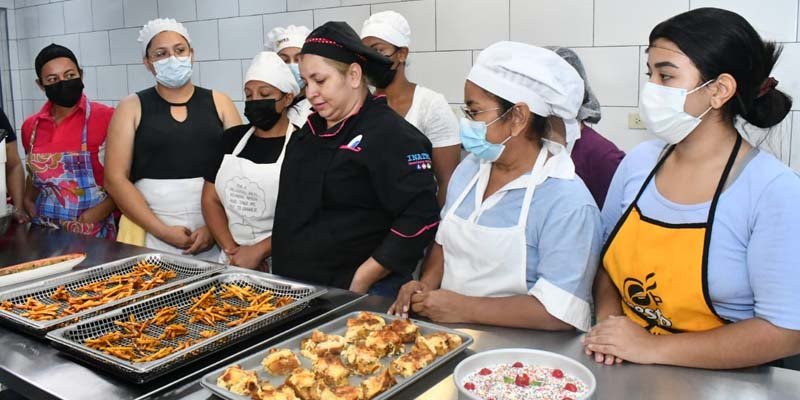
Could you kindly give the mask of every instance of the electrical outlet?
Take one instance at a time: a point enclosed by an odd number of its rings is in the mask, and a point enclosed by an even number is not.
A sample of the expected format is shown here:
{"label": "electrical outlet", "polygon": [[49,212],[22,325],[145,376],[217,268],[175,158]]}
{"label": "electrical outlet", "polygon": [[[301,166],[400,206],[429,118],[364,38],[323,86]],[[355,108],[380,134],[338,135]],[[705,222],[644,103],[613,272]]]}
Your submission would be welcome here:
{"label": "electrical outlet", "polygon": [[628,116],[628,127],[629,129],[633,129],[646,130],[646,128],[638,112],[631,112]]}

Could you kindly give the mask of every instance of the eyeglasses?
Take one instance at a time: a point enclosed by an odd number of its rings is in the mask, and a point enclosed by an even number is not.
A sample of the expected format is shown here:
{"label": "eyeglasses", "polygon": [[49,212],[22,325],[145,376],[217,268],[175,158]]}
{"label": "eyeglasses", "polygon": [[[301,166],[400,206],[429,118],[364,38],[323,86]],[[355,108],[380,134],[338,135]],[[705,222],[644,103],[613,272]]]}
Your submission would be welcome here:
{"label": "eyeglasses", "polygon": [[500,108],[494,108],[483,110],[472,111],[467,107],[462,105],[461,109],[464,114],[467,118],[471,120],[475,120],[475,116],[481,113],[492,111],[497,111],[502,109]]}
{"label": "eyeglasses", "polygon": [[176,48],[171,52],[167,49],[163,48],[159,48],[153,51],[149,56],[152,63],[158,61],[171,57],[169,56],[181,57],[190,56],[190,49],[187,47],[181,46]]}

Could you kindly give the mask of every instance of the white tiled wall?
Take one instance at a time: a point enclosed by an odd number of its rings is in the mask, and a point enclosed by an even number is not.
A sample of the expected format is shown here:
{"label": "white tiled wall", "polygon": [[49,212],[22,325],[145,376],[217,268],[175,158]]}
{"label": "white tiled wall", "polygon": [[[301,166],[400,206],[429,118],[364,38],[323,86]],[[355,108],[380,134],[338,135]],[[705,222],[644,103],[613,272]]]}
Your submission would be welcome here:
{"label": "white tiled wall", "polygon": [[124,96],[152,85],[153,77],[142,65],[142,49],[136,41],[139,26],[155,16],[170,17],[187,23],[195,50],[194,78],[196,83],[228,93],[239,108],[243,107],[242,80],[250,59],[260,50],[267,34],[273,27],[291,24],[315,27],[329,20],[345,20],[358,31],[369,14],[393,9],[406,16],[412,28],[412,51],[408,72],[413,80],[444,93],[451,103],[461,103],[464,79],[480,49],[498,40],[516,40],[538,45],[561,45],[575,48],[583,59],[592,85],[603,107],[603,118],[596,128],[623,148],[629,149],[648,137],[646,131],[627,129],[628,114],[637,110],[639,90],[644,81],[645,48],[650,30],[655,24],[677,13],[700,7],[722,7],[736,11],[749,20],[764,37],[784,43],[784,53],[773,74],[780,82],[779,88],[798,99],[790,116],[770,136],[764,146],[800,170],[800,76],[796,72],[800,66],[799,0],[664,0],[660,2],[633,0],[199,0],[8,0],[5,5],[13,5],[8,14],[15,124],[19,126],[24,116],[38,109],[45,98],[34,82],[33,60],[40,49],[52,42],[66,45],[76,53],[85,69],[86,94],[111,105]]}

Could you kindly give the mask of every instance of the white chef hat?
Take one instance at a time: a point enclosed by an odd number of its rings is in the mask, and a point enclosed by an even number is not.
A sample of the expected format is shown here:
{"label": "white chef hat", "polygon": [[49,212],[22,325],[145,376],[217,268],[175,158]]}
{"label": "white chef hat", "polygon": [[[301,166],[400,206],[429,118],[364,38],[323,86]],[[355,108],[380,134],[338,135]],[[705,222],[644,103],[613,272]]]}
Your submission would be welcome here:
{"label": "white chef hat", "polygon": [[284,93],[292,93],[296,96],[300,91],[297,81],[288,66],[276,53],[267,51],[262,51],[254,57],[245,75],[245,83],[254,80],[264,82],[273,86]]}
{"label": "white chef hat", "polygon": [[147,47],[152,39],[158,34],[164,31],[173,31],[183,36],[191,46],[191,40],[188,31],[183,24],[171,18],[157,18],[147,22],[139,32],[139,36],[137,40],[141,44],[143,53],[146,53]]}
{"label": "white chef hat", "polygon": [[525,102],[533,112],[542,116],[558,116],[565,122],[567,144],[572,143],[580,137],[580,126],[576,119],[584,98],[584,83],[577,71],[567,62],[551,50],[517,42],[503,41],[491,45],[480,53],[467,78],[470,81],[491,93],[512,103]]}
{"label": "white chef hat", "polygon": [[311,30],[304,26],[289,25],[288,27],[276,27],[269,32],[267,36],[268,40],[264,45],[264,49],[270,51],[279,52],[285,48],[292,47],[302,48],[305,41]]}
{"label": "white chef hat", "polygon": [[364,21],[360,36],[363,39],[370,36],[378,38],[388,42],[397,47],[409,47],[410,43],[411,29],[406,19],[400,14],[394,11],[385,11],[371,15],[368,19]]}

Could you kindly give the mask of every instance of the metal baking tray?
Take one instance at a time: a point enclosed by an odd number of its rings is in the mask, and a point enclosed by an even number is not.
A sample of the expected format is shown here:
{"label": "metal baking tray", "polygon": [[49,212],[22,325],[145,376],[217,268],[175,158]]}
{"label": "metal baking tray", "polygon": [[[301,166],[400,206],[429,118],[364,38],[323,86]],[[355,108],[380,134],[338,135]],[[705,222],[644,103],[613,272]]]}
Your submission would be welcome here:
{"label": "metal baking tray", "polygon": [[[270,348],[287,348],[296,353],[303,367],[311,370],[312,362],[300,354],[300,342],[311,335],[312,330],[319,330],[327,334],[345,335],[348,319],[357,317],[360,311],[356,311],[340,317],[316,328],[311,329],[245,358],[238,360],[205,375],[200,381],[202,385],[221,398],[232,400],[246,400],[250,397],[238,395],[217,386],[216,382],[228,367],[238,365],[243,369],[257,371],[259,378],[264,382],[268,382],[276,387],[285,382],[285,377],[276,376],[266,373],[261,365],[261,361],[268,355]],[[434,361],[411,376],[407,378],[400,376],[395,376],[397,383],[386,391],[375,397],[371,400],[379,400],[388,399],[414,382],[468,348],[475,341],[470,335],[432,323],[411,319],[409,320],[419,326],[421,335],[426,335],[438,332],[444,332],[461,336],[462,344],[443,356],[437,357]],[[369,312],[385,319],[387,324],[400,317],[383,313]],[[359,385],[364,378],[357,375],[351,375],[349,379],[351,385]],[[389,356],[381,360],[382,367],[387,367],[395,357]],[[413,344],[405,344],[405,355],[411,348]]]}
{"label": "metal baking tray", "polygon": [[[308,307],[311,300],[326,293],[328,289],[283,279],[267,274],[254,271],[240,272],[227,272],[109,312],[85,321],[50,332],[47,336],[56,347],[133,382],[144,383],[197,359],[235,343]],[[168,346],[174,346],[179,342],[190,338],[201,341],[158,360],[146,362],[135,362],[124,360],[84,345],[85,339],[96,338],[107,333],[121,329],[113,322],[127,320],[132,313],[140,321],[151,318],[160,308],[177,306],[178,318],[170,324],[182,323],[190,333],[173,340],[162,340]],[[224,323],[232,321],[235,317],[211,327],[202,323],[189,323],[188,309],[195,303],[191,298],[201,296],[216,285],[218,292],[227,284],[249,286],[258,294],[271,289],[276,296],[290,296],[296,301],[234,327],[229,327]],[[161,335],[165,327],[152,325],[145,332],[150,336],[157,337]],[[237,306],[246,306],[246,302],[234,298],[217,300]],[[201,339],[199,332],[203,330],[215,330],[217,334],[207,339]],[[130,344],[130,338],[118,343],[123,346]]]}
{"label": "metal baking tray", "polygon": [[84,285],[107,279],[115,275],[128,273],[140,262],[145,261],[176,273],[176,277],[167,281],[163,284],[148,290],[67,316],[47,321],[36,321],[21,316],[24,310],[0,310],[0,319],[27,332],[43,337],[48,331],[64,326],[78,319],[84,319],[98,314],[103,311],[121,306],[142,298],[203,278],[224,270],[225,266],[191,258],[165,254],[151,253],[131,257],[43,280],[38,282],[0,292],[0,302],[7,301],[14,303],[24,303],[29,296],[46,304],[62,303],[60,311],[66,307],[66,302],[53,300],[49,297],[59,286],[64,286],[73,297],[86,293],[76,290]]}

